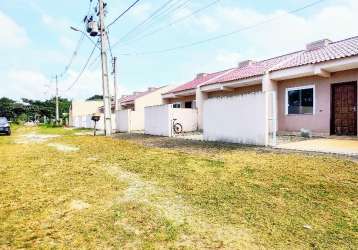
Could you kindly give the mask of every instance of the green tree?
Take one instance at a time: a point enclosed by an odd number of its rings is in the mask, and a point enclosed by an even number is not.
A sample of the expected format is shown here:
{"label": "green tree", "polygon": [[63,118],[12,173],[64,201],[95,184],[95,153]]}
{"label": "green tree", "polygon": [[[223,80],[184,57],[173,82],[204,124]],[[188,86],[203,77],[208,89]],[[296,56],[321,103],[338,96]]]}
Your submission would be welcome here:
{"label": "green tree", "polygon": [[103,96],[101,95],[95,95],[93,96],[88,98],[87,101],[98,101],[103,100]]}
{"label": "green tree", "polygon": [[[37,120],[42,119],[46,116],[47,118],[54,119],[55,117],[56,107],[55,98],[43,101],[39,100],[33,100],[25,98],[22,99],[22,103],[15,101],[5,97],[0,98],[0,116],[4,116],[11,120],[15,121]],[[69,112],[69,108],[71,104],[71,101],[65,98],[59,98],[59,110],[60,118],[64,118],[64,114],[66,114]]]}

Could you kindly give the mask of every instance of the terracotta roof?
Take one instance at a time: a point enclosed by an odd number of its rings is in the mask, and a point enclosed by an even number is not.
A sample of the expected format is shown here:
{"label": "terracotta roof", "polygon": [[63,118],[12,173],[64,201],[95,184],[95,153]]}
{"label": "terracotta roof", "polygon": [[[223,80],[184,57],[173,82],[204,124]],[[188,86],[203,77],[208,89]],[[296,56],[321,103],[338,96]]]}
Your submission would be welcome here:
{"label": "terracotta roof", "polygon": [[136,94],[128,95],[121,98],[119,100],[120,103],[123,104],[132,102],[141,97],[151,93],[161,88],[161,87],[157,88],[153,88],[149,90],[143,92],[139,92]]}
{"label": "terracotta roof", "polygon": [[358,36],[335,42],[329,42],[327,46],[309,50],[303,50],[257,62],[252,62],[251,64],[240,67],[202,75],[203,76],[198,76],[194,79],[165,94],[175,93],[183,91],[196,89],[197,86],[201,85],[201,86],[218,83],[228,82],[243,79],[260,76],[264,75],[266,71],[273,71],[295,67],[301,66],[309,64],[314,64],[326,61],[348,57],[358,55]]}
{"label": "terracotta roof", "polygon": [[272,71],[289,68],[301,66],[309,64],[314,64],[327,61],[358,55],[358,36],[343,40],[329,43],[327,46],[313,50],[307,50],[303,51],[284,63],[276,66],[277,67],[272,68]]}
{"label": "terracotta roof", "polygon": [[192,80],[182,85],[181,85],[174,89],[166,93],[165,94],[181,92],[182,91],[196,89],[196,87],[205,83],[211,80],[215,79],[220,76],[231,70],[231,69],[227,70],[226,70],[213,73],[204,74],[200,76],[199,75]]}
{"label": "terracotta roof", "polygon": [[301,52],[296,52],[294,53],[277,57],[257,62],[254,62],[250,65],[249,65],[242,67],[237,68],[217,78],[207,82],[202,85],[207,85],[216,83],[220,83],[232,81],[258,76],[264,75],[265,72],[269,70],[274,66],[286,61],[287,60]]}
{"label": "terracotta roof", "polygon": [[212,81],[208,81],[203,85],[233,81],[263,75],[267,71],[273,71],[295,67],[311,64],[314,64],[327,61],[358,55],[358,36],[335,42],[330,42],[327,46],[310,50],[304,50],[281,56],[253,63],[247,66],[238,68]]}

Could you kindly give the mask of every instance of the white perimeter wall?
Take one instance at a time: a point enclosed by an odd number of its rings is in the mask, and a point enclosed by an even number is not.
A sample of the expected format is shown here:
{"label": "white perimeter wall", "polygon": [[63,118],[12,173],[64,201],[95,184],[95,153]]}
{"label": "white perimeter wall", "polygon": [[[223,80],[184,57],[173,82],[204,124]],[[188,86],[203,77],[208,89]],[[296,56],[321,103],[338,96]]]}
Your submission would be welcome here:
{"label": "white perimeter wall", "polygon": [[116,112],[116,116],[117,130],[120,132],[129,132],[130,127],[129,123],[130,115],[130,110],[120,110]]}
{"label": "white perimeter wall", "polygon": [[173,118],[178,120],[175,122],[179,122],[182,126],[183,128],[183,132],[189,132],[196,131],[198,128],[198,114],[197,109],[174,108],[171,108],[171,116],[168,121],[172,123]]}
{"label": "white perimeter wall", "polygon": [[131,111],[130,114],[130,127],[131,131],[143,131],[144,129],[144,110],[142,109],[138,111]]}
{"label": "white perimeter wall", "polygon": [[[73,127],[78,128],[87,128],[91,129],[94,128],[94,121],[92,121],[92,115],[83,115],[81,116],[74,116],[73,119]],[[100,119],[97,123],[96,128],[99,130],[104,130],[104,116],[105,115],[101,114]],[[116,122],[116,115],[114,114],[112,114],[112,130],[116,130],[117,125]]]}
{"label": "white perimeter wall", "polygon": [[209,99],[204,102],[203,119],[203,125],[204,139],[212,141],[222,141],[247,144],[260,145],[266,145],[267,135],[266,98],[263,92],[249,94],[231,97],[226,97]]}
{"label": "white perimeter wall", "polygon": [[160,105],[158,106],[146,107],[145,110],[145,116],[144,114],[145,120],[144,125],[145,134],[165,136],[172,136],[172,125],[173,119],[177,119],[177,120],[183,127],[183,132],[189,132],[197,130],[198,122],[197,109],[175,109],[170,106],[172,105]]}
{"label": "white perimeter wall", "polygon": [[169,119],[169,114],[170,106],[168,105],[158,105],[160,106],[145,107],[144,122],[145,126],[144,127],[145,134],[164,136],[170,136],[170,125],[168,121]]}
{"label": "white perimeter wall", "polygon": [[144,130],[144,111],[134,111],[127,109],[128,110],[123,110],[117,111],[116,116],[116,121],[117,131],[122,132],[128,132],[135,131]]}

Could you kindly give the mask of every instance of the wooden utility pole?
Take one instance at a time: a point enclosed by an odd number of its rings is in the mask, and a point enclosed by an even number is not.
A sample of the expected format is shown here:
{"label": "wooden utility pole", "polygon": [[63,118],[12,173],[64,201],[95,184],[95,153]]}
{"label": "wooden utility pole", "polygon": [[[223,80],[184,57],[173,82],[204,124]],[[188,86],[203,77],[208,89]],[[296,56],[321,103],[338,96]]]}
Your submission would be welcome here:
{"label": "wooden utility pole", "polygon": [[56,102],[56,125],[59,125],[59,98],[58,94],[59,96],[58,85],[58,76],[56,75],[56,98],[55,96]]}
{"label": "wooden utility pole", "polygon": [[104,113],[104,121],[105,135],[107,136],[111,136],[112,134],[111,111],[111,99],[109,91],[109,82],[108,69],[107,46],[107,34],[105,29],[104,16],[105,14],[104,9],[104,5],[103,0],[98,0],[99,6],[99,25],[101,45],[101,50],[102,72],[102,83],[103,91]]}

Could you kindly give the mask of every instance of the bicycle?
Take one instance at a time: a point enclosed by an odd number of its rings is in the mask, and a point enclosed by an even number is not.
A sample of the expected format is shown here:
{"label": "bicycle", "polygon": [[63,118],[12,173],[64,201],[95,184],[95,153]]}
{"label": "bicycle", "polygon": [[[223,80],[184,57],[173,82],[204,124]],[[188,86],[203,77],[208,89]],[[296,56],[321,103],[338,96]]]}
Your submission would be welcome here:
{"label": "bicycle", "polygon": [[177,135],[182,133],[183,131],[183,127],[179,122],[175,122],[179,119],[173,119],[172,127],[174,134],[176,134]]}

